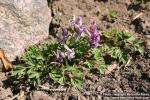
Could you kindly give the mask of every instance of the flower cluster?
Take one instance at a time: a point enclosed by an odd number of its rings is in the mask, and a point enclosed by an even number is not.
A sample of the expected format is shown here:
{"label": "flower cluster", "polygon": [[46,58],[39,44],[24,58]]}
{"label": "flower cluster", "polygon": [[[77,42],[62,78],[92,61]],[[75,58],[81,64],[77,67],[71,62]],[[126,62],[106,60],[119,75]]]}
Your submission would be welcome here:
{"label": "flower cluster", "polygon": [[76,31],[78,36],[84,36],[85,31],[86,33],[86,28],[87,27],[83,26],[83,17],[80,16],[76,18],[74,15],[73,20],[71,20],[71,25],[74,26],[75,30]]}
{"label": "flower cluster", "polygon": [[75,15],[72,21],[71,20],[71,25],[73,25],[79,37],[80,36],[85,36],[86,32],[87,33],[89,40],[90,47],[97,47],[100,41],[100,35],[97,29],[97,25],[95,21],[91,23],[90,29],[89,30],[84,26],[83,25],[83,17],[80,16],[76,18]]}
{"label": "flower cluster", "polygon": [[93,47],[97,47],[99,43],[100,39],[100,35],[98,31],[97,30],[97,26],[95,20],[91,25],[89,32],[88,30],[87,32],[89,36],[90,46]]}
{"label": "flower cluster", "polygon": [[69,37],[68,33],[69,32],[65,29],[61,37],[60,35],[58,38],[58,42],[62,44],[65,44],[68,37]]}
{"label": "flower cluster", "polygon": [[57,60],[62,62],[65,57],[66,59],[66,57],[70,60],[75,57],[75,53],[74,48],[70,49],[67,45],[64,45],[65,51],[66,52],[63,52],[59,50],[57,50],[56,57]]}
{"label": "flower cluster", "polygon": [[[79,37],[84,37],[86,36],[89,42],[89,46],[92,48],[93,48],[97,47],[100,41],[100,35],[97,29],[97,25],[95,21],[91,23],[91,25],[89,29],[84,26],[83,23],[83,18],[82,16],[76,17],[74,16],[72,20],[71,21],[71,26],[75,27],[74,28],[74,30],[75,34],[71,35],[73,36],[73,41],[71,42],[75,42],[75,40]],[[56,57],[57,60],[62,61],[63,61],[63,59],[67,57],[70,60],[75,57],[75,48],[68,48],[70,47],[66,45],[66,42],[69,37],[67,29],[66,31],[65,29],[62,35],[62,36],[59,37],[58,42],[62,44],[63,46],[64,44],[65,51],[63,51],[57,50]]]}

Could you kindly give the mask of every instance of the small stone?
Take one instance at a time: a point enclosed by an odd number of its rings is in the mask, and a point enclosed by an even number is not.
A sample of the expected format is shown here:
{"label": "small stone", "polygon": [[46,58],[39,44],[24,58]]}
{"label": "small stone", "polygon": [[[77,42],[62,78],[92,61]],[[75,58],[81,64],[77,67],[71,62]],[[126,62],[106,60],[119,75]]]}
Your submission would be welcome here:
{"label": "small stone", "polygon": [[103,99],[102,98],[101,94],[100,96],[99,94],[97,98],[99,99],[97,100],[99,100]]}
{"label": "small stone", "polygon": [[102,86],[98,86],[96,90],[99,92],[102,90]]}
{"label": "small stone", "polygon": [[86,84],[87,83],[88,84],[92,84],[92,81],[91,80],[87,80]]}
{"label": "small stone", "polygon": [[84,93],[85,95],[89,96],[91,93],[88,91]]}

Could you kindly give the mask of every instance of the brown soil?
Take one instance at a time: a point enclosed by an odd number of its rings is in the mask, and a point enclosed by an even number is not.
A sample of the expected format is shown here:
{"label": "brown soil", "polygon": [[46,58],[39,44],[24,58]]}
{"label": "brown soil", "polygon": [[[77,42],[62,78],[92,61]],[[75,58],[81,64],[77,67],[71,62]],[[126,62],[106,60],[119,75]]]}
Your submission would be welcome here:
{"label": "brown soil", "polygon": [[[52,10],[53,21],[50,25],[50,34],[54,35],[59,32],[60,27],[61,28],[65,28],[69,26],[69,21],[72,17],[74,15],[78,16],[79,15],[83,16],[84,18],[84,22],[85,24],[89,24],[92,20],[96,20],[97,22],[99,31],[101,32],[116,28],[121,30],[125,30],[143,38],[145,38],[146,35],[150,35],[150,2],[144,3],[146,4],[137,2],[137,0],[52,0],[53,2],[52,4],[51,1],[49,5]],[[122,66],[118,66],[118,69],[112,71],[110,74],[102,76],[96,75],[87,75],[84,80],[83,90],[70,89],[69,93],[67,93],[67,100],[101,100],[105,100],[105,99],[102,94],[105,93],[130,93],[128,92],[135,93],[150,93],[150,53],[146,52],[144,56],[134,56],[126,67]],[[64,97],[65,99],[66,92],[45,92],[49,95],[57,100],[63,100]],[[110,10],[116,12],[117,16],[112,20],[114,21],[109,21],[106,16],[107,16]],[[142,15],[135,19],[134,18],[141,13],[142,13]],[[110,98],[106,100],[113,100]],[[150,42],[148,39],[145,41]],[[143,100],[147,100],[149,99],[145,99]]]}
{"label": "brown soil", "polygon": [[[60,20],[60,25],[61,27],[65,27],[69,25],[69,21],[72,17],[74,15],[78,16],[79,15],[83,16],[85,24],[89,24],[91,21],[92,20],[96,20],[100,31],[104,31],[112,28],[123,29],[128,31],[132,33],[147,34],[150,32],[149,28],[150,26],[149,21],[150,23],[150,2],[149,2],[145,4],[140,4],[134,0],[70,0],[54,0],[53,4],[52,5],[53,14],[55,15],[55,12],[60,13],[61,13]],[[113,11],[114,11],[118,14],[117,15],[115,19],[114,22],[108,22],[105,18],[108,14],[110,10]],[[141,12],[143,13],[140,17],[133,21],[132,19]]]}

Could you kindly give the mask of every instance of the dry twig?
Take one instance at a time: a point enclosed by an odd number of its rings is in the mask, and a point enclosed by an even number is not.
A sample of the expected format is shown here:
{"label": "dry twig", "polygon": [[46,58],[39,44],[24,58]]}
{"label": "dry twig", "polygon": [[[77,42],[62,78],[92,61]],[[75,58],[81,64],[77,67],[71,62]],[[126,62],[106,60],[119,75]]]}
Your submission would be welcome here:
{"label": "dry twig", "polygon": [[133,16],[132,21],[136,20],[138,18],[142,15],[144,14],[142,12],[140,13],[134,17]]}
{"label": "dry twig", "polygon": [[128,66],[131,61],[132,57],[130,57],[128,61],[125,66],[125,67]]}
{"label": "dry twig", "polygon": [[55,89],[51,89],[48,87],[44,87],[46,86],[39,85],[39,87],[43,90],[50,91],[59,92],[63,92],[67,90],[66,88]]}

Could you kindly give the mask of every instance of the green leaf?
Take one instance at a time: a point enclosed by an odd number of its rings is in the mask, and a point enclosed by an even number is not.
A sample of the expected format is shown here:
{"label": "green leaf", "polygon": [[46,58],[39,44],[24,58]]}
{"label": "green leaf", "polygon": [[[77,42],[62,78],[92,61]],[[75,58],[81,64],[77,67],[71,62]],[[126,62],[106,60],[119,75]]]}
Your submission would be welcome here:
{"label": "green leaf", "polygon": [[32,71],[32,73],[30,73],[29,78],[39,78],[40,77],[40,73],[35,71]]}
{"label": "green leaf", "polygon": [[128,42],[132,43],[132,42],[136,40],[137,39],[133,36],[132,36],[128,38],[127,41]]}
{"label": "green leaf", "polygon": [[41,55],[39,55],[35,58],[38,60],[43,60],[44,62],[44,57]]}
{"label": "green leaf", "polygon": [[101,57],[101,52],[99,48],[93,48],[90,50],[93,55],[94,55],[94,59],[99,60]]}
{"label": "green leaf", "polygon": [[113,34],[110,32],[104,32],[102,33],[104,37],[105,36],[107,38],[111,38]]}
{"label": "green leaf", "polygon": [[91,60],[87,60],[83,63],[86,65],[90,68],[93,66],[93,62]]}
{"label": "green leaf", "polygon": [[143,56],[145,51],[144,48],[138,48],[138,50]]}
{"label": "green leaf", "polygon": [[73,86],[78,88],[81,89],[82,85],[83,84],[81,79],[77,77],[73,78],[71,78],[71,83]]}
{"label": "green leaf", "polygon": [[35,66],[34,61],[33,63],[30,59],[28,62],[27,60],[27,64],[32,67],[34,67]]}
{"label": "green leaf", "polygon": [[117,14],[116,13],[115,11],[110,10],[108,16],[111,18],[115,18]]}
{"label": "green leaf", "polygon": [[27,71],[27,74],[33,73],[31,72],[34,70],[30,69]]}
{"label": "green leaf", "polygon": [[24,72],[26,69],[26,67],[22,65],[15,65],[12,72],[13,75],[20,75],[24,74]]}
{"label": "green leaf", "polygon": [[138,39],[137,43],[140,44],[142,44],[144,41],[145,40],[139,39]]}
{"label": "green leaf", "polygon": [[64,77],[61,77],[58,82],[59,84],[64,85]]}
{"label": "green leaf", "polygon": [[72,36],[69,36],[67,40],[66,41],[66,45],[70,45],[72,42]]}
{"label": "green leaf", "polygon": [[136,39],[133,44],[134,46],[139,47],[144,41],[140,39]]}
{"label": "green leaf", "polygon": [[49,74],[50,78],[51,78],[56,82],[58,82],[61,77],[63,77],[62,73],[64,72],[61,71],[56,69],[52,69],[52,70]]}
{"label": "green leaf", "polygon": [[102,64],[100,65],[99,65],[98,69],[100,73],[100,74],[104,74],[106,69],[106,65]]}

